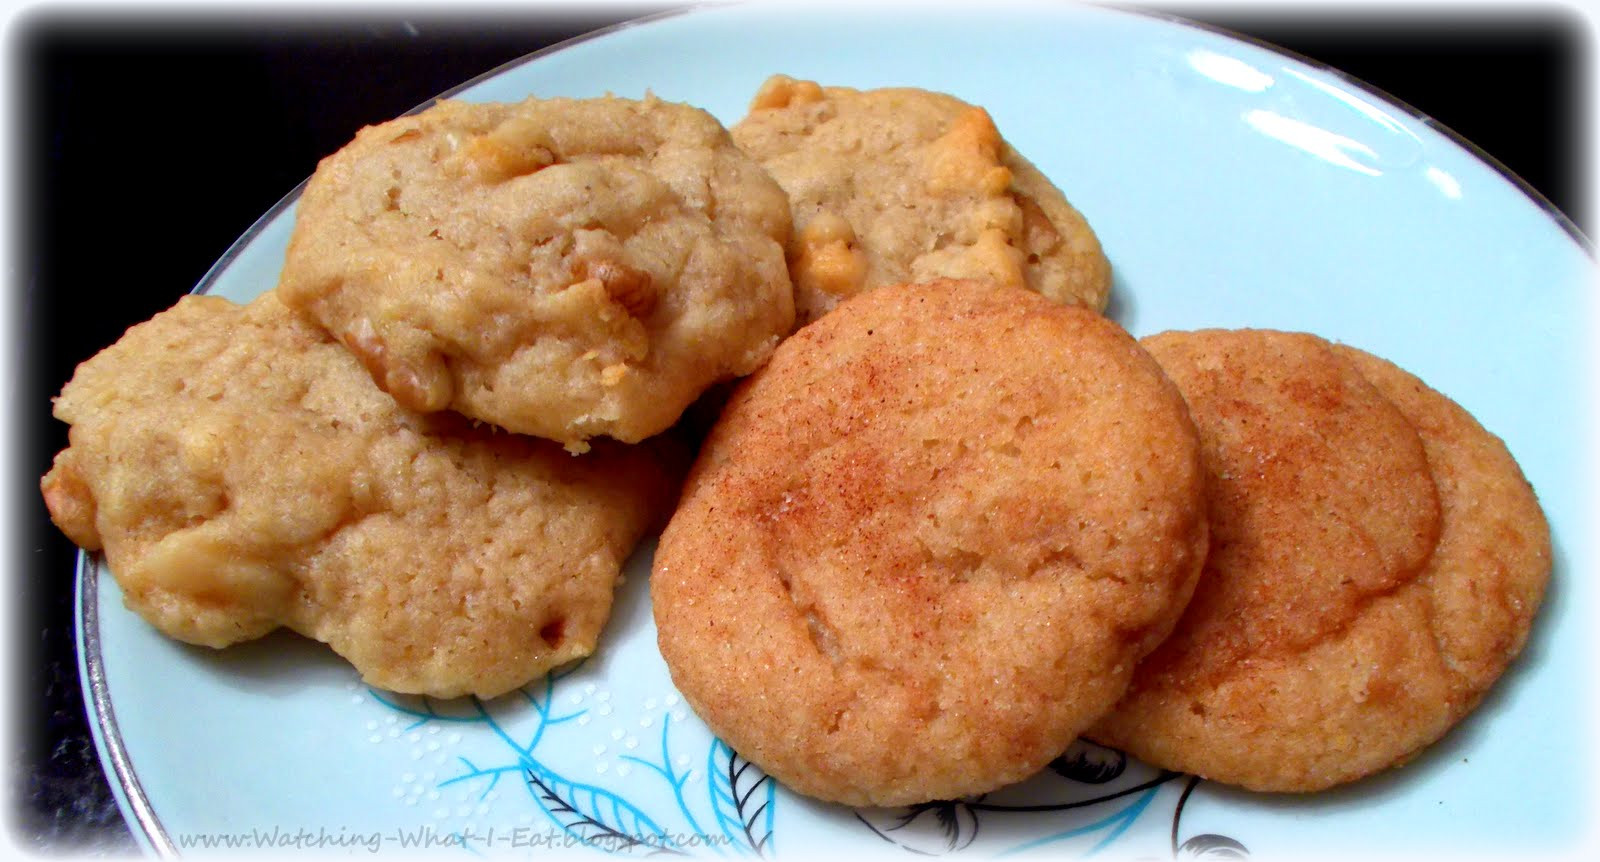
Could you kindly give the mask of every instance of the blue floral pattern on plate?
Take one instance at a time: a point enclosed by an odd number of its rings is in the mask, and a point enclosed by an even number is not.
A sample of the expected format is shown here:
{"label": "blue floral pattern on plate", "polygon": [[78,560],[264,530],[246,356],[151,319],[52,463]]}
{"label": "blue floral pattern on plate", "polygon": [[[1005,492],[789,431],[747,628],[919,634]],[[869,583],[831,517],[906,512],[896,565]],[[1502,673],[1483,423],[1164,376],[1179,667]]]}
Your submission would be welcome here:
{"label": "blue floral pattern on plate", "polygon": [[[577,780],[545,762],[543,750],[590,743],[592,732],[561,740],[564,730],[589,724],[590,708],[558,711],[559,687],[583,670],[580,662],[504,698],[488,702],[473,698],[450,701],[398,696],[369,688],[370,697],[409,720],[402,733],[443,725],[467,726],[501,744],[497,761],[489,763],[458,755],[458,771],[437,781],[438,789],[467,783],[480,789],[478,801],[486,800],[510,775],[561,840],[537,843],[587,847],[616,854],[697,854],[773,856],[777,850],[775,825],[780,795],[776,782],[677,708],[663,712],[653,750],[636,755],[638,737],[612,733],[630,749],[618,760],[638,767],[646,778],[603,784]],[[1114,843],[1143,817],[1166,786],[1184,784],[1170,815],[1173,858],[1248,858],[1246,846],[1228,837],[1205,833],[1178,843],[1182,810],[1200,780],[1130,761],[1122,752],[1079,740],[1036,778],[1016,787],[965,799],[932,802],[892,809],[856,809],[853,818],[880,840],[922,856],[969,852],[1005,857],[1042,850],[1092,856]],[[650,809],[649,803],[635,801],[639,780],[656,781],[669,792],[674,807]],[[476,834],[469,828],[445,834],[446,841],[467,849],[497,846],[494,834]],[[704,746],[703,772],[697,772],[683,748]],[[512,715],[531,726],[524,743],[506,724]],[[534,829],[522,843],[502,832],[500,844],[533,845]],[[693,794],[686,789],[694,777],[705,790]],[[668,707],[679,707],[681,700],[674,693],[665,697]],[[582,683],[588,695],[599,691],[595,682]],[[611,711],[605,696],[597,710]]]}
{"label": "blue floral pattern on plate", "polygon": [[[459,771],[436,782],[439,789],[469,783],[482,788],[477,800],[484,801],[511,775],[562,838],[554,842],[530,829],[519,839],[518,833],[476,834],[469,829],[448,833],[461,848],[553,844],[589,847],[613,853],[683,854],[700,850],[770,857],[775,849],[776,783],[714,736],[704,746],[703,797],[693,802],[685,787],[696,774],[673,741],[672,730],[689,722],[682,708],[662,713],[655,750],[645,755],[626,753],[618,758],[666,785],[676,809],[650,811],[629,799],[628,786],[616,787],[575,779],[548,764],[542,757],[542,747],[589,743],[591,736],[579,734],[577,740],[559,740],[564,725],[577,728],[588,723],[589,709],[556,710],[558,684],[580,672],[582,662],[555,671],[542,681],[490,702],[474,698],[445,701],[424,697],[404,697],[369,688],[370,697],[411,720],[402,733],[437,725],[466,725],[502,744],[499,761],[481,764],[466,756],[457,756]],[[508,728],[507,716],[531,720],[531,731],[525,743]],[[618,734],[632,751],[639,738]],[[667,695],[667,706],[679,706],[677,695]],[[658,721],[645,717],[646,727]]]}

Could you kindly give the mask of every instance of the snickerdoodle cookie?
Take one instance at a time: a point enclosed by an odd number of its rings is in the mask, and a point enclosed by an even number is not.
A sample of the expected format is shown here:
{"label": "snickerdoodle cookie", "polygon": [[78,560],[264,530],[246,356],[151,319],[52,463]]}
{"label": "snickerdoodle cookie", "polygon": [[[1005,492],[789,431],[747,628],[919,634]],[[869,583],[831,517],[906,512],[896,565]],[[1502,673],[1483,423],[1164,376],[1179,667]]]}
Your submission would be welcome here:
{"label": "snickerdoodle cookie", "polygon": [[1045,765],[1122,695],[1136,661],[1165,636],[1189,596],[1207,545],[1198,439],[1177,391],[1129,335],[1093,311],[1057,304],[1024,290],[970,281],[886,287],[854,297],[781,344],[769,364],[738,388],[706,442],[657,551],[651,587],[661,649],[676,684],[700,716],[735,749],[796,791],[854,805],[892,805],[983,792],[1027,776]]}
{"label": "snickerdoodle cookie", "polygon": [[866,90],[821,86],[779,75],[764,82],[744,119],[732,128],[735,142],[762,163],[792,199],[795,234],[788,251],[799,321],[804,323],[823,315],[843,298],[883,285],[941,277],[981,279],[1031,289],[1054,300],[1102,310],[1108,299],[1111,269],[1087,221],[1048,179],[1004,141],[987,111],[945,94],[910,88]]}
{"label": "snickerdoodle cookie", "polygon": [[1312,792],[1403,762],[1442,735],[1474,705],[1522,647],[1551,565],[1548,529],[1533,493],[1503,445],[1451,401],[1382,359],[1308,335],[1273,331],[1210,331],[1162,333],[1142,342],[1185,394],[1204,444],[1212,544],[1199,587],[1172,636],[1140,665],[1129,694],[1089,735],[1159,765],[1258,790]]}
{"label": "snickerdoodle cookie", "polygon": [[322,161],[301,198],[280,288],[285,303],[305,311],[358,355],[379,385],[408,408],[424,412],[448,408],[511,430],[554,439],[579,452],[597,434],[633,442],[663,431],[709,384],[754,370],[793,326],[793,295],[782,252],[791,228],[787,197],[766,173],[733,145],[726,130],[702,109],[651,99],[531,99],[515,104],[440,103],[424,112],[363,129],[349,145]]}
{"label": "snickerdoodle cookie", "polygon": [[439,696],[500,694],[594,650],[623,560],[670,503],[671,473],[651,445],[603,444],[578,457],[550,442],[477,427],[453,413],[415,415],[376,388],[356,359],[317,328],[298,319],[270,292],[244,307],[216,297],[187,297],[83,364],[55,402],[56,416],[70,424],[70,442],[41,483],[53,520],[84,549],[102,550],[128,605],[169,637],[218,648],[286,626],[331,645],[377,687]]}

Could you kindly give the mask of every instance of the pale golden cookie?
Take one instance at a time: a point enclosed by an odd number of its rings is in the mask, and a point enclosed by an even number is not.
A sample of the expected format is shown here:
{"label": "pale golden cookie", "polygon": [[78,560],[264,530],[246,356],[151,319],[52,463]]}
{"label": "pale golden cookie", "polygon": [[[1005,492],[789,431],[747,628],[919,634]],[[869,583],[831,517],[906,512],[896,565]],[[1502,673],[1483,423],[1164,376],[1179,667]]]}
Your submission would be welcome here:
{"label": "pale golden cookie", "polygon": [[1524,643],[1550,567],[1549,532],[1532,492],[1502,444],[1450,401],[1383,360],[1303,334],[1213,330],[1152,336],[1142,342],[1184,392],[1204,442],[1213,548],[1189,608],[1170,639],[1140,665],[1129,695],[1088,734],[1154,764],[1257,790],[1313,792],[1403,762],[1442,735],[1474,705]]}
{"label": "pale golden cookie", "polygon": [[243,307],[215,297],[187,297],[83,364],[55,402],[55,416],[71,424],[70,443],[41,483],[53,520],[86,550],[102,550],[129,606],[170,637],[215,648],[260,636],[282,625],[328,643],[376,686],[409,693],[492,696],[524,684],[559,664],[591,653],[607,616],[619,568],[640,536],[670,503],[670,472],[650,446],[597,445],[587,456],[572,456],[553,443],[478,427],[454,414],[414,415],[376,388],[353,356],[268,294]]}
{"label": "pale golden cookie", "polygon": [[1135,662],[1165,636],[1190,594],[1206,545],[1198,440],[1177,391],[1129,335],[1100,315],[1011,288],[968,282],[885,287],[848,300],[780,345],[770,363],[737,389],[697,459],[683,498],[658,547],[651,586],[660,646],[677,687],[709,726],[740,753],[798,792],[855,805],[893,805],[979,793],[1022,779],[1045,765],[1122,694]]}
{"label": "pale golden cookie", "polygon": [[1111,271],[1092,229],[1055,186],[1002,139],[987,111],[945,94],[910,88],[868,90],[828,87],[779,75],[765,81],[746,115],[732,130],[735,141],[764,165],[792,199],[795,233],[788,252],[800,324],[818,318],[845,297],[884,285],[943,277],[985,280],[1031,289],[1057,301],[1103,310],[1108,298]]}
{"label": "pale golden cookie", "polygon": [[505,428],[559,441],[578,452],[596,434],[633,442],[665,430],[709,384],[754,370],[793,324],[793,296],[782,253],[790,229],[787,199],[761,168],[734,147],[725,129],[704,110],[661,101],[532,99],[516,104],[439,103],[425,112],[363,129],[350,144],[322,162],[302,195],[280,289],[285,303],[305,311],[359,355],[378,384],[406,406],[423,412],[449,408]]}

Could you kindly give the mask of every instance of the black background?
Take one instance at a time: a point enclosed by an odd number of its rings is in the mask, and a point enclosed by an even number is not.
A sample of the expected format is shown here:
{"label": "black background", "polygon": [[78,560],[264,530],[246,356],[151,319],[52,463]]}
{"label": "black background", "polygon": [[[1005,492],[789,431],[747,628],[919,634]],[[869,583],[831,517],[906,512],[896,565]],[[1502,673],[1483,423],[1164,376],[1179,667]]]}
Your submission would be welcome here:
{"label": "black background", "polygon": [[[44,851],[132,852],[134,845],[107,791],[87,729],[73,650],[72,587],[74,548],[50,526],[34,484],[65,441],[65,428],[49,418],[48,402],[78,363],[191,288],[237,236],[361,127],[404,112],[439,92],[530,51],[649,9],[614,7],[518,19],[507,13],[465,20],[396,13],[296,25],[287,18],[214,20],[142,16],[115,20],[49,12],[20,19],[11,56],[16,115],[9,118],[16,156],[11,172],[13,310],[18,428],[13,621],[16,737],[12,776],[16,809],[5,814],[14,841]],[[1575,13],[1558,11],[1473,17],[1460,13],[1356,18],[1302,13],[1276,17],[1261,11],[1200,14],[1187,15],[1275,44],[1363,80],[1458,132],[1522,178],[1581,227],[1588,227],[1586,121],[1592,95],[1584,89],[1588,48]]]}

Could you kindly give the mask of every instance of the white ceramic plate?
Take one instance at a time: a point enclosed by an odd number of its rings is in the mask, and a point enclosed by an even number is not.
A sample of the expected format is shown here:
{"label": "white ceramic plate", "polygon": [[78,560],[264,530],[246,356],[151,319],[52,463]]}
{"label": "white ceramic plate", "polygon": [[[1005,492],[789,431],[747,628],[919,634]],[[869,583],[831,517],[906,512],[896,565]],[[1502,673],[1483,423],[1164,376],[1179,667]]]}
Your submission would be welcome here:
{"label": "white ceramic plate", "polygon": [[[1595,548],[1585,524],[1589,389],[1584,350],[1592,263],[1562,221],[1448,135],[1334,73],[1189,25],[1127,12],[1056,5],[1001,13],[864,11],[857,14],[763,6],[706,9],[623,27],[506,68],[459,91],[463,99],[655,94],[704,107],[731,124],[769,72],[856,86],[911,85],[950,92],[989,109],[1004,134],[1064,189],[1095,227],[1117,272],[1111,315],[1136,334],[1206,326],[1305,329],[1389,357],[1456,399],[1506,440],[1541,496],[1555,531],[1555,584],[1525,654],[1477,712],[1412,765],[1340,790],[1301,798],[1254,795],[1164,774],[1101,749],[1077,748],[1036,779],[985,798],[903,811],[857,811],[792,796],[717,743],[674,692],[656,649],[648,604],[648,546],[635,557],[598,656],[556,678],[488,704],[400,698],[364,687],[350,668],[320,645],[284,634],[217,653],[170,642],[123,608],[115,581],[92,559],[80,572],[83,673],[98,719],[97,738],[129,819],[151,850],[318,848],[355,853],[412,846],[453,854],[540,853],[543,847],[803,856],[882,851],[1085,854],[1154,858],[1203,855],[1565,854],[1589,840],[1592,643],[1580,621],[1594,606]],[[294,215],[292,196],[253,227],[207,277],[200,289],[243,301],[274,284]]]}

